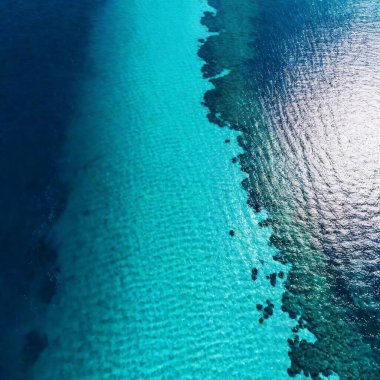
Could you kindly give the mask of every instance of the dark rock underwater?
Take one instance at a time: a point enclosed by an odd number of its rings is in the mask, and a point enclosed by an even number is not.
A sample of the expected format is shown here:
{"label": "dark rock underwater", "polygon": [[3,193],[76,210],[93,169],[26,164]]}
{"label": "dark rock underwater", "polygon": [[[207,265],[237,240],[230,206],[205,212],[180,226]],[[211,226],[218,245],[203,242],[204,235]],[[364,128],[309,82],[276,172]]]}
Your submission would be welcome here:
{"label": "dark rock underwater", "polygon": [[[281,309],[299,322],[289,343],[291,364],[287,374],[294,376],[302,372],[314,379],[336,373],[343,379],[363,379],[374,380],[380,378],[379,256],[380,229],[378,224],[380,191],[378,145],[379,95],[378,57],[377,44],[380,40],[380,14],[378,4],[368,1],[331,0],[327,1],[306,1],[294,0],[243,2],[208,0],[217,13],[205,12],[203,22],[213,34],[200,48],[199,55],[205,62],[202,73],[216,87],[205,94],[204,103],[209,109],[209,120],[221,127],[227,127],[242,133],[237,140],[245,152],[238,157],[241,168],[248,175],[242,184],[247,193],[247,204],[256,211],[267,209],[272,218],[261,227],[271,225],[273,232],[270,243],[280,251],[273,259],[291,265]],[[316,343],[299,339],[298,332],[306,327],[316,336]],[[267,276],[272,286],[276,286],[277,274]],[[260,275],[254,267],[251,274],[254,281]]]}

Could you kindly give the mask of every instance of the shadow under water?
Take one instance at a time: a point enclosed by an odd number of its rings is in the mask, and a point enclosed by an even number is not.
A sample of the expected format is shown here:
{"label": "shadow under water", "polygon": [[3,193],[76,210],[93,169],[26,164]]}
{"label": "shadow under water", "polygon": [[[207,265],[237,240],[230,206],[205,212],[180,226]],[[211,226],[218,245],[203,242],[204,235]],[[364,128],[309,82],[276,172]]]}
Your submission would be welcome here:
{"label": "shadow under water", "polygon": [[2,291],[0,297],[0,378],[27,379],[29,370],[48,343],[44,330],[44,315],[57,287],[58,257],[48,238],[50,227],[64,206],[67,190],[60,172],[64,162],[61,152],[61,146],[65,136],[66,126],[75,103],[76,87],[84,71],[83,63],[88,31],[92,21],[91,17],[103,1],[36,1],[4,0],[0,6],[0,58],[1,62],[0,77],[0,208],[1,212],[0,259],[0,277]]}
{"label": "shadow under water", "polygon": [[[209,37],[198,52],[206,62],[202,72],[216,88],[205,93],[205,104],[210,110],[209,119],[218,125],[240,131],[239,142],[245,152],[238,157],[242,169],[249,177],[242,183],[248,194],[247,204],[258,211],[263,207],[270,212],[273,231],[271,242],[282,253],[273,259],[292,264],[287,280],[282,309],[300,322],[289,340],[291,364],[288,372],[291,377],[301,372],[315,379],[335,373],[342,379],[380,379],[379,250],[380,233],[379,222],[380,179],[379,156],[380,77],[379,73],[380,13],[379,4],[366,0],[355,1],[349,0],[308,1],[296,0],[243,1],[237,5],[235,1],[209,0],[209,4],[216,9],[216,14],[207,12],[202,21],[215,35]],[[298,333],[305,326],[317,337],[315,343],[300,339]],[[220,76],[227,69],[228,75]]]}

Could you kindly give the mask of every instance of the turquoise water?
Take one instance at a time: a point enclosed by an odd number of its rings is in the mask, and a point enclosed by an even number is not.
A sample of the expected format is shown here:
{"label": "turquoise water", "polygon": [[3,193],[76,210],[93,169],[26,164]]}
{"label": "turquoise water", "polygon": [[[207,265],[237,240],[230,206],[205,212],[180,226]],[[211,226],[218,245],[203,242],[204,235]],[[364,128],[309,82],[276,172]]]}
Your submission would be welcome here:
{"label": "turquoise water", "polygon": [[[283,379],[289,364],[287,339],[295,323],[280,309],[284,280],[278,280],[275,288],[263,276],[252,282],[251,271],[255,266],[261,275],[287,269],[270,258],[277,251],[268,245],[271,230],[258,227],[258,222],[266,218],[266,213],[256,214],[247,207],[241,182],[244,177],[231,159],[240,152],[234,132],[216,128],[206,120],[207,109],[201,105],[203,94],[211,86],[201,75],[202,60],[197,57],[198,39],[206,37],[206,29],[199,24],[203,13],[207,8],[205,1],[138,2],[114,0],[107,3],[96,19],[89,41],[88,55],[93,68],[80,88],[76,116],[70,123],[66,152],[70,166],[67,176],[72,178],[68,206],[53,232],[53,238],[58,248],[61,270],[60,289],[51,306],[47,321],[49,345],[34,368],[35,377],[39,379],[228,378]],[[257,323],[261,315],[255,304],[264,304],[267,299],[274,304],[274,315],[262,324]]]}

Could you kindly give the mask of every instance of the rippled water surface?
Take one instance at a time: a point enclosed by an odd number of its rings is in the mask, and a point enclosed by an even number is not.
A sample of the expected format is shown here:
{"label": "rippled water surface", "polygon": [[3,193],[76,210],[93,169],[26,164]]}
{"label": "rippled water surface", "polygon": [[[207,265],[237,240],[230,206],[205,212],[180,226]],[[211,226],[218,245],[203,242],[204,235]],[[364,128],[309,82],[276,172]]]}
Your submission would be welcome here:
{"label": "rippled water surface", "polygon": [[255,79],[247,91],[254,89],[259,113],[256,126],[260,133],[266,133],[260,148],[266,151],[269,157],[260,168],[267,177],[277,202],[281,202],[292,216],[291,223],[304,223],[312,242],[318,249],[323,250],[338,276],[337,285],[341,290],[345,289],[352,303],[365,305],[375,313],[377,309],[372,303],[378,300],[379,221],[380,177],[379,156],[380,76],[378,64],[379,60],[380,22],[379,7],[373,2],[335,2],[338,4],[306,5],[306,11],[289,1],[296,11],[300,8],[301,25],[293,25],[292,17],[285,23],[277,21],[258,32],[257,53],[252,68]]}
{"label": "rippled water surface", "polygon": [[0,378],[20,380],[229,379],[281,380],[290,378],[380,380],[380,2],[376,0],[140,0],[58,1],[5,1],[0,6],[0,59],[0,203],[1,211]]}
{"label": "rippled water surface", "polygon": [[[342,378],[378,378],[380,325],[379,312],[379,274],[380,126],[380,75],[379,66],[380,18],[379,3],[371,1],[287,1],[259,1],[250,19],[250,32],[243,31],[239,23],[229,19],[234,5],[221,1],[214,4],[219,11],[216,17],[206,17],[205,22],[213,30],[224,23],[219,37],[208,41],[204,50],[200,52],[210,64],[204,74],[217,70],[216,58],[232,71],[228,78],[212,80],[216,85],[216,90],[206,94],[206,102],[211,110],[210,118],[218,123],[244,132],[240,141],[246,152],[240,158],[242,169],[250,175],[245,183],[250,203],[254,208],[266,207],[271,211],[275,233],[271,241],[293,265],[287,284],[287,292],[283,298],[283,307],[291,316],[302,315],[311,326],[318,339],[316,345],[291,346],[292,367],[291,374],[305,368],[316,375],[321,370],[334,368]],[[230,60],[226,59],[223,45],[242,35],[249,35],[249,48],[230,50]],[[344,358],[352,354],[353,345],[360,363],[347,365]]]}

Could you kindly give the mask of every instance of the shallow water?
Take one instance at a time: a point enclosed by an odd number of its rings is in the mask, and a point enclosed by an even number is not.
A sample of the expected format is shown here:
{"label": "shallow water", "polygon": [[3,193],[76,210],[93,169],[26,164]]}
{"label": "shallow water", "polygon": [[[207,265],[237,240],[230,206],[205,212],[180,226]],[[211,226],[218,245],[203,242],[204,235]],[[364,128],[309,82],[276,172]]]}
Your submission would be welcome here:
{"label": "shallow water", "polygon": [[[263,276],[284,268],[270,258],[277,250],[269,245],[270,229],[261,229],[257,223],[265,218],[265,213],[256,215],[245,205],[245,194],[240,183],[244,177],[231,159],[240,152],[234,132],[220,130],[207,121],[207,109],[201,105],[203,95],[211,86],[201,75],[202,60],[197,56],[198,39],[208,35],[200,20],[207,4],[188,2],[155,3],[152,16],[153,2],[140,3],[113,1],[108,4],[95,22],[88,53],[93,63],[93,71],[83,85],[76,118],[72,120],[66,148],[68,161],[72,163],[67,176],[73,178],[67,209],[52,233],[58,248],[61,270],[60,289],[50,309],[47,327],[49,344],[35,367],[34,374],[37,379],[216,378],[251,378],[254,372],[257,379],[287,378],[286,369],[290,365],[287,340],[294,322],[280,310],[283,280],[278,280],[276,288]],[[256,308],[256,304],[266,304],[266,300],[274,304],[274,315],[261,325],[258,321],[262,314]],[[251,269],[257,267],[261,276],[255,283],[251,278]]]}

